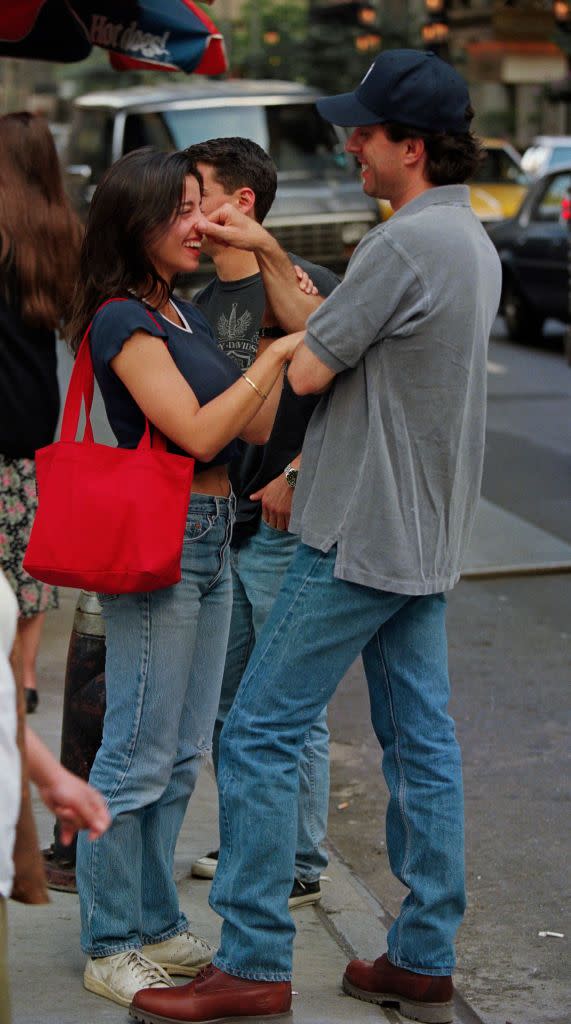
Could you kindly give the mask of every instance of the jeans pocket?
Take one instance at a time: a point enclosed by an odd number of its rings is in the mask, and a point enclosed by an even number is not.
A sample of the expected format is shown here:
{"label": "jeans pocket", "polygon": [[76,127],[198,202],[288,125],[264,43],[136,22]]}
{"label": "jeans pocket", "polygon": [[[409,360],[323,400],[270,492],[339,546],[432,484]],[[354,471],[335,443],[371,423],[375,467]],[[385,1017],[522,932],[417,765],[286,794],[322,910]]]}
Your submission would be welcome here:
{"label": "jeans pocket", "polygon": [[97,598],[99,602],[102,606],[107,603],[117,600],[121,595],[117,593],[105,593],[97,592]]}
{"label": "jeans pocket", "polygon": [[217,513],[198,512],[200,511],[193,512],[191,511],[188,516],[185,529],[185,540],[192,543],[200,540],[212,529],[218,517]]}
{"label": "jeans pocket", "polygon": [[268,533],[271,537],[275,537],[276,535],[281,538],[291,536],[288,530],[282,530],[269,524],[265,520],[261,519],[260,522],[260,529]]}

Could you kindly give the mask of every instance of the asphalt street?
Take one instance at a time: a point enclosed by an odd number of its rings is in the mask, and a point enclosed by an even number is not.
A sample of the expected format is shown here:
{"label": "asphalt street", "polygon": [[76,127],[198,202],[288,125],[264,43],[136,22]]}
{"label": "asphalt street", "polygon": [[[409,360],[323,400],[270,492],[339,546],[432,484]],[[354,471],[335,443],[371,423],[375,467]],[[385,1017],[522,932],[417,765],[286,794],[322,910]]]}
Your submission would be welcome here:
{"label": "asphalt street", "polygon": [[[459,936],[457,984],[479,1019],[488,1024],[570,1024],[569,996],[571,920],[569,890],[569,861],[571,830],[569,771],[569,725],[571,665],[571,575],[567,573],[461,582],[449,597],[450,670],[453,690],[452,709],[463,749],[466,799],[468,912]],[[571,370],[555,345],[552,351],[507,344],[500,321],[490,349],[487,448],[482,495],[490,501],[564,541],[571,542]],[[385,787],[379,772],[380,752],[370,725],[367,692],[360,663],[355,665],[338,691],[329,710],[332,739],[332,781],[330,835],[333,844],[390,915],[396,913],[404,890],[390,873],[384,840]]]}

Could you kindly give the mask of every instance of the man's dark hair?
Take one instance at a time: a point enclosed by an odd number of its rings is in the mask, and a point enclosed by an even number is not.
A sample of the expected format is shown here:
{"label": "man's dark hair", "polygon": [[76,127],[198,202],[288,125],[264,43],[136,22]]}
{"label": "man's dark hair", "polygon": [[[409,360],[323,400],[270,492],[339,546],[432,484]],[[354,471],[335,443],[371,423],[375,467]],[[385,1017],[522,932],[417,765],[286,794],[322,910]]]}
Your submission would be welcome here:
{"label": "man's dark hair", "polygon": [[[463,183],[474,175],[485,157],[479,138],[469,130],[466,134],[425,133],[405,125],[393,122],[382,125],[392,142],[400,142],[407,138],[418,138],[424,141],[427,156],[426,173],[429,182],[435,186]],[[468,106],[466,110],[466,123],[470,124],[474,115],[472,107]]]}
{"label": "man's dark hair", "polygon": [[277,171],[274,163],[267,153],[257,144],[249,139],[241,137],[229,137],[213,139],[192,145],[185,151],[194,164],[203,163],[214,168],[217,181],[228,194],[242,187],[251,188],[255,195],[254,215],[257,221],[261,223],[267,214],[274,200],[277,187]]}

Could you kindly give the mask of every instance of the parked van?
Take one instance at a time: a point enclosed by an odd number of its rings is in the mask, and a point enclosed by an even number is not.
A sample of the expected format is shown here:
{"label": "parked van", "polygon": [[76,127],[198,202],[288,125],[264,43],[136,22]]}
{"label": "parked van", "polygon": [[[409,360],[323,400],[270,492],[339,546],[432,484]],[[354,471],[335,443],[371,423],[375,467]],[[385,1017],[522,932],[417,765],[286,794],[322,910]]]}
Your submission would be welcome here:
{"label": "parked van", "polygon": [[185,85],[157,87],[137,87],[85,95],[75,100],[68,154],[68,184],[77,208],[85,214],[93,192],[107,167],[126,152],[149,144],[164,150],[180,149],[214,137],[245,136],[259,143],[271,156],[278,167],[278,193],[265,224],[285,249],[342,273],[357,243],[379,219],[377,204],[363,193],[354,159],[344,152],[344,132],[320,118],[314,105],[320,92],[294,83],[275,81],[204,81]]}

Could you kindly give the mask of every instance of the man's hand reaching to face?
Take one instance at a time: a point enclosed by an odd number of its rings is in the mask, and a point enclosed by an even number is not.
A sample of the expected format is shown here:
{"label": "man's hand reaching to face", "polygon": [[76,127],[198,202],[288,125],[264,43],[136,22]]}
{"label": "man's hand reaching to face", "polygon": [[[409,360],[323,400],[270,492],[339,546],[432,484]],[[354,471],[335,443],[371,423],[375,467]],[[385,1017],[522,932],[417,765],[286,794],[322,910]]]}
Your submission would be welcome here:
{"label": "man's hand reaching to face", "polygon": [[265,228],[251,217],[238,210],[236,206],[225,202],[207,217],[202,215],[196,223],[196,227],[203,235],[221,245],[225,245],[256,252],[265,248],[271,249],[279,246]]}

